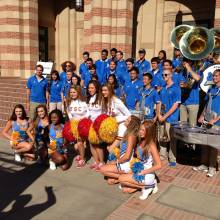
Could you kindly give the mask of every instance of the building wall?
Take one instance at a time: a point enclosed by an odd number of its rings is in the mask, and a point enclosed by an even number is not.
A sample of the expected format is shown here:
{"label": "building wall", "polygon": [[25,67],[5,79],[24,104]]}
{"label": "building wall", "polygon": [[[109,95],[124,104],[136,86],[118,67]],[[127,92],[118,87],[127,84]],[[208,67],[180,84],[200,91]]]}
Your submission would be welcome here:
{"label": "building wall", "polygon": [[0,2],[0,58],[1,76],[18,76],[27,77],[33,69],[35,63],[38,57],[38,27],[38,8],[38,4],[37,0],[5,0]]}

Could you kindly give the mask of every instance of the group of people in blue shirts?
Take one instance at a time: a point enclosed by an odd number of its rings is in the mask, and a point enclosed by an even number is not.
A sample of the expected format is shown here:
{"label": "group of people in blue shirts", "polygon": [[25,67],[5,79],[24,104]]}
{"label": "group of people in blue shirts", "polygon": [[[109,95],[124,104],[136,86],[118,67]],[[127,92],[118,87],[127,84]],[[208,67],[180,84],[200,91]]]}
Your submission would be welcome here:
{"label": "group of people in blue shirts", "polygon": [[[171,140],[170,127],[174,122],[181,121],[188,121],[190,126],[194,126],[205,121],[214,127],[220,127],[220,70],[216,70],[213,74],[213,80],[214,84],[207,94],[207,100],[205,104],[203,98],[200,88],[200,84],[203,77],[203,71],[210,65],[218,63],[217,59],[212,55],[201,61],[192,61],[182,56],[180,50],[174,49],[174,56],[172,60],[167,59],[166,55],[166,51],[162,50],[159,52],[157,57],[154,57],[149,61],[145,59],[146,52],[143,48],[138,51],[139,58],[135,60],[132,58],[124,59],[122,51],[112,48],[110,51],[110,59],[107,49],[102,49],[100,59],[94,62],[87,50],[83,54],[83,61],[79,68],[79,74],[75,74],[76,66],[71,61],[67,61],[62,64],[63,70],[60,74],[56,71],[52,71],[50,84],[43,78],[39,80],[35,75],[30,78],[27,83],[27,88],[30,90],[28,99],[30,108],[30,117],[32,113],[31,109],[37,108],[35,104],[47,103],[50,111],[57,108],[64,111],[65,101],[67,93],[72,85],[80,85],[85,96],[86,94],[86,88],[91,80],[97,80],[100,85],[111,84],[114,88],[115,94],[123,101],[130,112],[141,117],[145,120],[152,120],[164,125],[161,139],[164,139],[164,132],[168,141],[164,141],[164,143],[160,143],[160,153],[161,159],[165,159],[169,158],[170,166],[176,167],[176,143]],[[213,176],[216,172],[216,167],[209,167],[209,176]],[[206,118],[207,106],[209,106],[208,112],[213,112],[213,118]],[[213,163],[217,162],[217,151],[214,157],[209,158]],[[167,147],[167,142],[170,142],[170,148]],[[36,75],[38,71],[39,66],[36,67]],[[200,170],[203,168],[199,167],[194,170]],[[33,84],[38,85],[33,88]]]}

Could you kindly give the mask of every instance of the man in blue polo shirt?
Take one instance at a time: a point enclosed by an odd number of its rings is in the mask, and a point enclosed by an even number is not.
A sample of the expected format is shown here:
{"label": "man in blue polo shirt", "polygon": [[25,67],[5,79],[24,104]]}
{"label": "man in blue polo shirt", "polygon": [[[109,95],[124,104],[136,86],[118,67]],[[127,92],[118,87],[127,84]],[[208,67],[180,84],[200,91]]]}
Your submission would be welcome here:
{"label": "man in blue polo shirt", "polygon": [[70,89],[72,84],[71,83],[73,82],[71,82],[73,74],[74,73],[70,70],[68,71],[67,71],[66,75],[67,77],[65,83],[64,81],[62,87],[61,91],[61,95],[63,104],[65,104],[66,100],[66,98]]}
{"label": "man in blue polo shirt", "polygon": [[139,79],[142,80],[143,78],[143,73],[150,71],[150,67],[151,69],[149,61],[148,62],[145,58],[146,53],[145,49],[141,48],[138,52],[139,56],[139,60],[137,60],[134,65],[134,66],[138,68],[139,72]]}
{"label": "man in blue polo shirt", "polygon": [[180,121],[188,121],[191,126],[195,126],[197,123],[197,116],[199,108],[199,95],[200,97],[199,90],[199,85],[201,77],[201,72],[195,72],[192,67],[192,62],[189,60],[184,59],[183,62],[183,66],[185,70],[182,73],[182,81],[180,84],[182,91],[182,103],[180,107]]}
{"label": "man in blue polo shirt", "polygon": [[162,72],[159,68],[159,65],[160,61],[158,57],[153,57],[151,60],[151,68],[152,68],[149,72],[151,73],[152,77],[153,77],[151,82],[151,86],[155,88],[159,91],[160,90],[162,86],[161,87]]}
{"label": "man in blue polo shirt", "polygon": [[[218,128],[219,130],[220,126],[220,69],[218,69],[214,71],[213,76],[213,81],[215,85],[211,88],[209,90],[206,97],[207,101],[206,107],[201,115],[198,120],[200,124],[205,124],[205,123],[211,126],[212,126],[213,129]],[[207,177],[212,177],[216,174],[218,150],[214,148],[208,146],[204,146],[203,148],[202,146],[201,161],[201,165],[197,167],[193,167],[193,170],[199,171],[203,171],[207,172]]]}
{"label": "man in blue polo shirt", "polygon": [[123,89],[125,98],[125,104],[127,107],[131,112],[137,110],[138,108],[138,102],[140,98],[140,89],[142,88],[143,84],[143,82],[138,79],[138,73],[139,73],[137,68],[135,67],[133,67],[130,71],[130,80],[126,82]]}
{"label": "man in blue polo shirt", "polygon": [[107,57],[108,57],[108,50],[104,49],[103,49],[101,53],[101,59],[96,61],[95,63],[96,67],[96,71],[98,78],[99,83],[102,85],[106,82],[106,78],[108,70],[109,64]]}
{"label": "man in blue polo shirt", "polygon": [[84,62],[80,64],[79,71],[80,76],[82,76],[87,70],[87,64],[86,63],[89,57],[89,52],[85,51],[83,53],[83,60]]}
{"label": "man in blue polo shirt", "polygon": [[[151,82],[153,78],[151,74],[152,73],[144,73],[143,76],[143,86],[140,91],[140,101],[139,108],[144,114],[144,119],[147,120],[152,120],[155,122],[156,122],[158,113],[159,113],[160,103],[160,98],[155,88],[151,86]],[[156,107],[156,112],[155,109],[155,105]]]}
{"label": "man in blue polo shirt", "polygon": [[[160,92],[161,104],[160,112],[158,116],[158,119],[161,124],[162,122],[165,127],[165,133],[167,134],[167,138],[166,142],[170,142],[169,159],[169,165],[175,167],[176,165],[176,148],[174,140],[170,134],[170,125],[174,122],[178,121],[179,119],[179,106],[181,102],[181,90],[179,86],[180,85],[175,84],[172,79],[172,72],[169,70],[164,70],[163,73],[163,77],[166,84],[162,89]],[[161,159],[166,159],[167,157],[167,143],[160,143],[160,153]]]}
{"label": "man in blue polo shirt", "polygon": [[48,108],[49,104],[49,97],[48,86],[48,82],[43,76],[43,66],[41,65],[37,65],[35,69],[36,71],[35,75],[30,77],[27,82],[27,108],[29,111],[29,115],[32,120],[34,118],[34,114],[37,106],[41,104],[46,105]]}
{"label": "man in blue polo shirt", "polygon": [[116,71],[118,75],[119,85],[123,86],[124,84],[124,75],[126,74],[127,68],[126,64],[123,58],[123,52],[121,51],[117,51],[117,56],[116,54],[117,60],[117,62]]}

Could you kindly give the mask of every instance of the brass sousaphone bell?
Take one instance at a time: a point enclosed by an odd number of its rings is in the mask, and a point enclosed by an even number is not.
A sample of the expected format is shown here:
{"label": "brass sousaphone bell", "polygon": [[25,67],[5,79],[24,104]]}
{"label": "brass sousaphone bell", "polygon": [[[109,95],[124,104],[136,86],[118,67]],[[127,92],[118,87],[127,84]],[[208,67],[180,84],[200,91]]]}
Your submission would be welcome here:
{"label": "brass sousaphone bell", "polygon": [[180,25],[176,27],[172,30],[170,38],[172,44],[175,48],[179,49],[179,43],[182,37],[185,33],[191,29],[192,29],[192,26],[188,25]]}
{"label": "brass sousaphone bell", "polygon": [[215,43],[214,47],[213,52],[218,53],[220,52],[220,28],[212,28],[211,30],[210,28],[210,32],[214,35],[214,43]]}
{"label": "brass sousaphone bell", "polygon": [[185,33],[180,40],[179,45],[180,50],[184,57],[185,57],[191,60],[199,60],[204,58],[208,56],[208,54],[212,52],[214,48],[215,43],[214,39],[214,35],[213,32],[203,27],[193,27]]}

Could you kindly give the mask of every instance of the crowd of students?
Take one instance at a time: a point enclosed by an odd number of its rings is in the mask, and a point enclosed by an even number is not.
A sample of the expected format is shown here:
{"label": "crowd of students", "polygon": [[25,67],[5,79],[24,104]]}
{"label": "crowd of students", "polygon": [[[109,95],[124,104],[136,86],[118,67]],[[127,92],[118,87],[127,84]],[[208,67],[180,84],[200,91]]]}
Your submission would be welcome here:
{"label": "crowd of students", "polygon": [[[175,48],[173,60],[166,59],[166,53],[163,49],[158,53],[158,57],[153,57],[149,63],[145,58],[146,53],[145,49],[138,50],[139,58],[136,62],[133,58],[123,59],[123,52],[113,47],[110,51],[112,57],[108,58],[108,50],[104,49],[101,52],[101,59],[94,62],[87,51],[83,53],[83,62],[80,66],[78,75],[75,64],[70,61],[66,61],[62,65],[63,72],[59,73],[55,70],[52,71],[50,81],[42,76],[43,66],[37,65],[35,74],[27,80],[27,109],[30,113],[28,118],[25,109],[22,105],[16,105],[10,118],[2,132],[5,137],[9,139],[14,152],[16,161],[21,161],[22,157],[33,159],[37,157],[39,162],[46,164],[49,160],[50,169],[55,170],[58,165],[64,170],[69,169],[67,145],[73,146],[78,153],[75,158],[76,168],[86,167],[85,151],[88,146],[94,161],[90,168],[100,172],[106,177],[109,184],[120,183],[120,188],[125,192],[133,192],[140,188],[143,192],[140,199],[146,199],[150,193],[157,191],[157,182],[155,176],[155,171],[161,168],[161,160],[168,160],[170,167],[176,167],[176,143],[170,132],[171,124],[180,121],[188,121],[190,126],[207,123],[214,128],[220,127],[220,68],[213,73],[213,85],[208,92],[204,103],[199,85],[205,68],[210,65],[218,63],[217,56],[212,54],[199,62],[194,62],[182,56],[180,51]],[[93,123],[100,114],[106,114],[116,119],[118,126],[118,132],[113,143],[107,144],[102,142],[97,144],[89,143],[87,139],[78,138],[71,143],[63,138],[64,122],[70,120],[80,120],[88,117]],[[194,170],[205,171],[210,178],[216,174],[218,150],[207,146],[203,148],[209,153],[202,153],[202,164],[198,167],[193,167]],[[106,163],[105,159],[106,151],[109,155]],[[199,116],[199,107],[204,109]],[[11,129],[13,134],[8,134]],[[166,132],[166,140],[163,139]]]}

